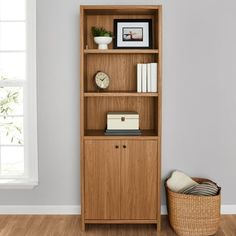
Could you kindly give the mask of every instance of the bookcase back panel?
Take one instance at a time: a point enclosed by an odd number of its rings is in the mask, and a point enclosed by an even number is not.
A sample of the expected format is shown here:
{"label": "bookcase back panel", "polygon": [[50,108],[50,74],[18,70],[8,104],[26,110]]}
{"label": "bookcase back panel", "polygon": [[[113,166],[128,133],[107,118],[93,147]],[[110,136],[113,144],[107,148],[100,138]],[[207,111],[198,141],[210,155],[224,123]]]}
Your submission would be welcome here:
{"label": "bookcase back panel", "polygon": [[[157,21],[155,15],[149,15],[151,14],[145,15],[133,15],[135,14],[130,15],[126,15],[122,14],[123,15],[119,15],[113,14],[115,15],[86,15],[85,20],[86,28],[85,26],[84,33],[84,45],[88,47],[88,49],[97,49],[97,44],[94,42],[93,37],[91,33],[91,27],[95,26],[98,27],[102,27],[109,31],[113,32],[113,20],[116,19],[152,19],[152,28],[156,27],[157,23]],[[157,48],[156,42],[157,40],[156,39],[157,35],[153,33],[152,43],[153,41],[153,48]],[[112,49],[114,40],[112,43],[107,46],[111,49]],[[154,30],[151,31],[155,32]]]}
{"label": "bookcase back panel", "polygon": [[102,71],[108,74],[110,78],[110,83],[107,91],[130,91],[134,92],[137,91],[137,63],[148,63],[155,62],[157,56],[152,54],[119,54],[115,56],[108,54],[98,54],[94,55],[86,55],[86,71],[87,71],[85,79],[85,91],[89,92],[98,90],[95,84],[94,80],[94,76],[98,71]]}
{"label": "bookcase back panel", "polygon": [[107,121],[106,123],[107,112],[118,111],[133,111],[138,112],[140,121],[140,129],[151,130],[156,129],[155,123],[156,113],[156,109],[157,99],[150,97],[112,97],[108,99],[105,97],[98,98],[90,97],[85,99],[86,107],[86,122],[85,126],[87,130],[105,130]]}

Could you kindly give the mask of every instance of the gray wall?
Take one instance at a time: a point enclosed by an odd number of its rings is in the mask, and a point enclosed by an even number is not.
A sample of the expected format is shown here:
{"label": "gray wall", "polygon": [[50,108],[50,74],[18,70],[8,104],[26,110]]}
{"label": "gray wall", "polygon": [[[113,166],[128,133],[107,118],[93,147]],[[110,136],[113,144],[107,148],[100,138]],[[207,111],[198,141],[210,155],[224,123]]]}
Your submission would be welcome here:
{"label": "gray wall", "polygon": [[164,4],[164,59],[163,124],[162,167],[164,179],[172,169],[180,169],[191,175],[211,178],[220,184],[223,188],[223,204],[236,204],[236,190],[231,186],[235,186],[236,146],[236,64],[236,34],[235,30],[236,16],[236,2],[232,0],[221,1],[217,0],[180,0],[176,1],[170,0],[161,1],[147,0],[115,0],[111,1],[105,0],[96,1],[88,0],[37,0],[37,40],[38,88],[38,124],[39,146],[39,167],[40,185],[32,190],[0,190],[0,205],[25,205],[80,205],[79,186],[79,35],[79,4]]}

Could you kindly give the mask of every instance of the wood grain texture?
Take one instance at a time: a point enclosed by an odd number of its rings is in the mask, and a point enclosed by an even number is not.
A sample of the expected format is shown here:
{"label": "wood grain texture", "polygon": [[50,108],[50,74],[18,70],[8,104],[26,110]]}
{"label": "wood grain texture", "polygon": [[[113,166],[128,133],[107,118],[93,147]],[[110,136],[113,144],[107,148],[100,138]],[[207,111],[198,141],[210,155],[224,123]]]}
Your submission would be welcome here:
{"label": "wood grain texture", "polygon": [[[102,15],[99,13],[95,15],[86,15],[86,26],[85,26],[87,30],[86,35],[84,32],[84,36],[85,46],[87,45],[89,50],[90,49],[97,49],[98,46],[97,45],[94,41],[93,37],[91,33],[91,28],[94,26],[99,27],[103,27],[107,30],[113,32],[113,23],[114,19],[150,19],[154,20],[154,15],[149,15],[151,14],[146,15],[142,14],[142,15],[135,14],[137,15],[132,14],[128,15],[123,14],[121,15],[116,14],[108,15]],[[111,49],[113,48],[113,42],[108,45],[108,48]],[[156,27],[154,22],[153,26],[153,30],[155,26]]]}
{"label": "wood grain texture", "polygon": [[85,219],[120,219],[120,151],[120,140],[104,140],[106,141],[98,140],[95,141],[87,140],[85,142],[85,210]]}
{"label": "wood grain texture", "polygon": [[83,96],[88,97],[158,97],[158,93],[149,92],[147,93],[128,92],[87,92],[83,94],[85,95]]}
{"label": "wood grain texture", "polygon": [[158,53],[158,49],[110,49],[106,50],[92,49],[84,49],[84,53],[87,54],[156,54]]}
{"label": "wood grain texture", "polygon": [[159,233],[160,235],[162,223],[161,222],[161,192],[160,194],[161,188],[161,162],[162,164],[161,157],[161,146],[162,138],[161,140],[162,134],[162,5],[161,7],[160,5],[158,10],[155,14],[154,21],[155,19],[155,24],[157,28],[155,31],[156,35],[155,35],[157,46],[159,50],[158,60],[156,61],[158,64],[158,73],[157,77],[158,85],[158,92],[160,96],[158,97],[158,101],[156,104],[156,109],[158,112],[155,118],[156,120],[155,124],[157,124],[156,129],[157,132],[160,139],[158,143],[158,173],[157,171],[158,177],[158,184],[157,205],[157,223],[158,221],[157,228],[157,233]]}
{"label": "wood grain texture", "polygon": [[[135,223],[156,223],[160,233],[160,168],[161,164],[160,155],[161,123],[161,96],[159,99],[159,90],[161,93],[161,62],[162,58],[161,43],[161,6],[114,6],[110,5],[104,6],[90,6],[81,6],[82,15],[81,18],[81,46],[80,50],[81,54],[81,73],[80,77],[81,83],[81,156],[81,182],[82,205],[84,205],[89,209],[89,214],[86,220],[82,216],[82,230],[85,226],[84,223]],[[126,50],[122,49],[113,49],[113,44],[109,44],[109,50],[105,51],[101,51],[97,50],[97,46],[94,42],[91,33],[91,26],[104,27],[108,30],[113,31],[113,19],[152,19],[153,43],[152,49],[145,50],[141,49]],[[110,137],[104,136],[103,131],[106,126],[106,115],[108,111],[135,111],[139,113],[140,117],[140,128],[145,131],[143,135],[139,137]],[[136,65],[139,63],[149,63],[158,61],[158,93],[142,94],[136,94],[137,83],[136,74]],[[113,164],[107,155],[113,156],[113,151],[108,148],[103,150],[102,145],[117,141],[121,143],[124,142],[133,146],[132,152],[128,153],[126,163],[124,161],[125,174],[121,173],[123,165],[119,162],[123,160],[124,155],[120,155],[120,159],[116,157]],[[107,73],[111,79],[110,87],[103,93],[99,93],[94,82],[94,76],[96,72],[101,70]],[[128,199],[127,210],[123,209],[124,219],[120,215],[122,199],[119,194],[122,187],[124,196]],[[148,164],[150,159],[141,159],[140,154],[148,155],[152,152],[153,156],[152,165]],[[86,148],[88,155],[88,161],[84,160],[84,153],[83,149],[85,143],[90,143],[90,148]],[[115,189],[113,194],[109,191],[121,180],[125,181],[120,185],[120,189]],[[119,166],[120,173],[119,180],[112,175],[111,170],[116,174],[118,173],[114,166]],[[156,143],[154,149],[149,151],[146,150],[145,143],[149,143],[151,149],[153,148],[152,143]],[[88,198],[92,205],[86,205],[87,195],[92,195],[93,191],[97,192]],[[130,177],[127,188],[124,187],[126,176]],[[120,199],[120,205],[116,204],[114,198],[119,195]],[[151,174],[150,182],[147,182],[147,175],[145,173]],[[135,206],[142,205],[140,210],[132,206],[132,202]],[[85,165],[90,172],[88,175],[84,169]],[[151,210],[147,208],[143,208],[148,205],[152,205]],[[100,146],[96,146],[96,142],[100,142]],[[100,185],[104,189],[100,193]],[[84,216],[84,207],[82,206],[82,213]],[[149,188],[147,183],[151,185],[156,185]],[[111,235],[105,232],[101,235]],[[137,151],[141,145],[142,150]],[[91,186],[88,189],[85,185]],[[117,211],[114,214],[114,207]],[[112,196],[111,199],[106,196]],[[139,232],[133,235],[139,235]],[[142,165],[145,169],[143,172]]]}
{"label": "wood grain texture", "polygon": [[147,130],[153,130],[155,126],[154,121],[156,113],[155,109],[156,99],[152,97],[109,97],[109,99],[102,97],[98,97],[94,98],[89,96],[86,100],[87,112],[86,116],[88,117],[87,122],[86,130],[96,129],[101,130],[105,130],[106,126],[107,118],[107,112],[118,111],[134,111],[139,113],[140,119],[140,129]]}
{"label": "wood grain texture", "polygon": [[[23,216],[17,215],[19,216],[10,215],[12,216],[0,216],[0,235],[3,236],[156,236],[156,229],[155,225],[95,225],[86,225],[86,232],[81,231],[81,216],[66,216],[62,215],[58,216],[35,216],[29,215]],[[222,216],[221,221],[220,228],[215,236],[236,236],[236,215],[228,215],[226,216]],[[162,216],[162,232],[157,236],[177,236],[170,227],[166,216]]]}
{"label": "wood grain texture", "polygon": [[137,63],[148,63],[155,62],[156,55],[150,54],[116,54],[115,56],[111,54],[88,54],[85,59],[87,64],[87,68],[86,69],[87,73],[87,77],[85,79],[85,86],[86,92],[98,91],[98,90],[95,84],[94,79],[95,74],[99,71],[103,71],[108,75],[110,79],[110,83],[108,88],[106,91],[112,92],[118,91],[137,92]]}
{"label": "wood grain texture", "polygon": [[85,218],[85,223],[90,224],[156,224],[156,219],[154,220],[145,220],[135,219],[137,220],[133,219],[125,219],[109,220],[86,220]]}
{"label": "wood grain texture", "polygon": [[155,130],[141,130],[141,135],[135,136],[108,136],[104,134],[104,130],[86,130],[84,139],[87,140],[97,140],[95,139],[107,140],[114,139],[125,140],[129,139],[134,140],[159,140],[159,138],[156,133]]}
{"label": "wood grain texture", "polygon": [[[84,109],[84,79],[80,79],[80,115],[81,113],[80,120],[80,181],[81,201],[81,211],[82,215],[81,220],[81,225],[83,230],[85,229],[84,216],[84,152],[83,147],[84,147],[83,143],[84,131],[85,122],[84,121],[85,116],[83,115],[85,114]],[[83,51],[84,47],[84,37],[80,37],[80,78],[84,78],[84,55]],[[84,28],[84,11],[83,7],[80,7],[80,35],[83,35],[85,29]]]}
{"label": "wood grain texture", "polygon": [[121,219],[157,219],[157,168],[157,141],[149,141],[126,140],[121,142],[121,148],[122,152],[121,159]]}
{"label": "wood grain texture", "polygon": [[158,10],[160,6],[156,5],[89,5],[85,6],[82,6],[84,9],[87,15],[132,15],[139,15],[137,14],[144,15],[149,15],[147,14],[153,15]]}

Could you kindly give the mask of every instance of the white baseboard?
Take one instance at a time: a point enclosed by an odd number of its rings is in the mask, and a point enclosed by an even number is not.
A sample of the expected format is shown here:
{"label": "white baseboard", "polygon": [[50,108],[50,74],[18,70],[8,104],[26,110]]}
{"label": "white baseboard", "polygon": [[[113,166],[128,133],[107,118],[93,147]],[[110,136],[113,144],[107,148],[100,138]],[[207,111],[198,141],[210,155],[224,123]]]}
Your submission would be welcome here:
{"label": "white baseboard", "polygon": [[166,205],[161,205],[161,215],[167,215],[167,209]]}
{"label": "white baseboard", "polygon": [[[19,215],[30,215],[28,214],[37,215],[80,215],[81,213],[81,206],[79,205],[0,205],[0,215],[10,214]],[[222,205],[221,208],[221,214],[236,214],[236,205]],[[161,208],[161,214],[163,215],[167,215],[167,209],[166,205],[162,205]]]}
{"label": "white baseboard", "polygon": [[236,205],[222,205],[221,208],[221,214],[227,214],[225,215],[230,214],[236,214]]}
{"label": "white baseboard", "polygon": [[81,209],[80,205],[0,205],[0,215],[9,214],[9,215],[13,214],[18,215],[31,215],[29,214],[36,215],[77,215],[81,214]]}

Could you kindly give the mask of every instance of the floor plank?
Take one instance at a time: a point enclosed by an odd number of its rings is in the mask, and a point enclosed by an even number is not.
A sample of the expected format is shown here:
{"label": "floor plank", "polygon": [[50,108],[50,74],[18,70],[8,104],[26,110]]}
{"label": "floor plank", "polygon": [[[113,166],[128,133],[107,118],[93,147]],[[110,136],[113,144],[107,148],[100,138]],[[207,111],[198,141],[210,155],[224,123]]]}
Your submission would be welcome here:
{"label": "floor plank", "polygon": [[[80,232],[80,216],[70,216],[66,215],[54,216],[44,215],[46,216],[18,215],[13,215],[9,216],[0,216],[0,236],[156,236],[156,227],[153,225],[88,225],[85,232]],[[216,236],[236,236],[236,215],[227,215],[223,216],[222,215],[221,224]],[[160,236],[176,236],[169,225],[168,221],[166,216],[162,216],[162,231]]]}

